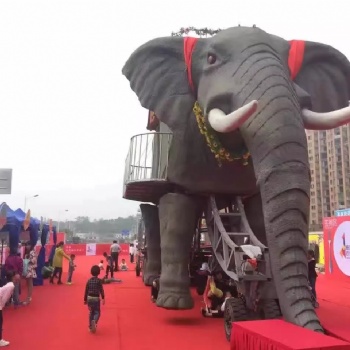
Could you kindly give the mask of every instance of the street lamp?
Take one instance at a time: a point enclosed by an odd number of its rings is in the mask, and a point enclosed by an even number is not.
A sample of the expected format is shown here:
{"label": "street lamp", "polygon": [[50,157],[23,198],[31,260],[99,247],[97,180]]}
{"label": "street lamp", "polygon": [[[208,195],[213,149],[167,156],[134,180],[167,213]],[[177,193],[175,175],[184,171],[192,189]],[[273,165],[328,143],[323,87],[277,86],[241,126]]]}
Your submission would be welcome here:
{"label": "street lamp", "polygon": [[24,212],[26,212],[27,202],[29,199],[35,198],[39,196],[39,194],[37,194],[33,196],[25,196],[24,207]]}
{"label": "street lamp", "polygon": [[[60,221],[60,217],[62,212],[63,211],[59,212],[57,224],[57,232],[61,232],[59,231]],[[64,212],[68,212],[70,210],[66,209],[65,208]]]}

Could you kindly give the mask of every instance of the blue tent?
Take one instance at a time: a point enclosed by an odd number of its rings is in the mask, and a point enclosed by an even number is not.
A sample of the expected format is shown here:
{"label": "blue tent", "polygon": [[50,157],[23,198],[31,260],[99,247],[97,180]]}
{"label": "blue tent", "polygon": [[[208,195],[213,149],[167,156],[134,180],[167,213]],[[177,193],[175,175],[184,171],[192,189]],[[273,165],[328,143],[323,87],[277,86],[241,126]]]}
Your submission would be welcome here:
{"label": "blue tent", "polygon": [[[10,250],[17,250],[20,240],[20,234],[23,228],[23,223],[27,214],[21,209],[18,209],[14,211],[5,203],[0,204],[0,211],[5,205],[6,211],[6,215],[7,221],[5,225],[0,231],[9,233],[9,245]],[[30,224],[27,230],[30,236],[30,242],[34,247],[37,243],[39,235],[40,224],[40,220],[34,218],[30,218]],[[38,274],[38,278],[34,282],[35,285],[41,285],[43,284],[40,272],[40,279]],[[43,265],[40,267],[38,262],[37,272],[42,269]]]}
{"label": "blue tent", "polygon": [[10,249],[17,249],[19,242],[19,237],[20,233],[21,225],[23,221],[21,214],[17,212],[12,210],[6,203],[2,203],[1,208],[5,207],[6,209],[6,216],[7,220],[5,225],[1,230],[1,232],[9,232],[9,245]]}

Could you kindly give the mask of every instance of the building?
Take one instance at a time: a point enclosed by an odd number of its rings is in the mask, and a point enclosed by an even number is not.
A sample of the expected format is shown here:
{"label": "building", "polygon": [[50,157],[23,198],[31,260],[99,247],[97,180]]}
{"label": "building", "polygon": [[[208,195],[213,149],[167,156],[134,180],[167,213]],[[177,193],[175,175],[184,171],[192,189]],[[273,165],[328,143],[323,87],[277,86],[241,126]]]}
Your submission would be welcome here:
{"label": "building", "polygon": [[312,182],[310,196],[310,230],[316,230],[322,229],[322,218],[334,215],[335,210],[342,209],[350,207],[350,157],[349,153],[350,143],[350,126],[346,125],[333,130],[321,131],[306,131],[307,137],[311,178]]}

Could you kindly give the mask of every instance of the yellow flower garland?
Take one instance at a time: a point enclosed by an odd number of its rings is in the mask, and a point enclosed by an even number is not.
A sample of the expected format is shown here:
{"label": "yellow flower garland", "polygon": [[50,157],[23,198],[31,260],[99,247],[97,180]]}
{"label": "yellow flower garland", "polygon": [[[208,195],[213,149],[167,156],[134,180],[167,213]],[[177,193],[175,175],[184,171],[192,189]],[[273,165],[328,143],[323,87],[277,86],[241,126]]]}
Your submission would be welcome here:
{"label": "yellow flower garland", "polygon": [[219,166],[221,166],[223,161],[232,162],[236,160],[242,160],[244,165],[248,165],[248,160],[250,156],[249,152],[245,150],[239,154],[235,154],[225,149],[222,145],[218,137],[213,129],[209,126],[207,126],[201,109],[198,102],[195,102],[193,109],[194,114],[195,114],[198,126],[201,134],[205,137],[207,144],[211,151],[215,156],[218,162]]}

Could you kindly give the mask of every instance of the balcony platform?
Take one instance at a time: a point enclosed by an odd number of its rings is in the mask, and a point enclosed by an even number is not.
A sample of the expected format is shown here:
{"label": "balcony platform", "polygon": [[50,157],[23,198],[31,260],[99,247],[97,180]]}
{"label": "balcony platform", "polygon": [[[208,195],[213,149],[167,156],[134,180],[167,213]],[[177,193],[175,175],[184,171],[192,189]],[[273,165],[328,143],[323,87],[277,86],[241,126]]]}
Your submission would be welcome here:
{"label": "balcony platform", "polygon": [[142,202],[158,203],[160,198],[165,194],[171,191],[174,186],[167,180],[168,158],[169,149],[171,144],[172,137],[172,133],[151,132],[149,133],[136,135],[131,138],[129,150],[126,160],[125,165],[124,181],[123,198],[130,200]]}
{"label": "balcony platform", "polygon": [[162,196],[167,193],[172,191],[173,185],[166,180],[156,179],[150,179],[148,180],[127,182],[125,185],[123,198],[130,200],[142,202],[146,203],[147,202],[157,204]]}

